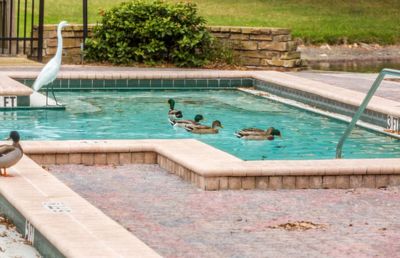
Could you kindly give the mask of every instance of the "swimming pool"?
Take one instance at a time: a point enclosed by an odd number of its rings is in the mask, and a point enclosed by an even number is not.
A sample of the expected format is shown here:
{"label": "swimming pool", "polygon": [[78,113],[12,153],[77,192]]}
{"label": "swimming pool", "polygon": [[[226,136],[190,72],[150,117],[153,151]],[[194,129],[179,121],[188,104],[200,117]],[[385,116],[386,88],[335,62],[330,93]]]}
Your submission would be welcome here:
{"label": "swimming pool", "polygon": [[[335,157],[335,148],[338,140],[345,129],[346,124],[338,121],[262,98],[232,90],[206,90],[202,91],[145,91],[123,92],[114,91],[72,92],[61,92],[57,93],[58,100],[67,105],[66,111],[37,110],[27,110],[1,113],[2,126],[0,133],[6,135],[11,129],[20,131],[24,139],[63,140],[78,139],[165,139],[194,138],[246,160],[275,159],[327,159]],[[359,128],[356,128],[346,142],[343,153],[345,158],[381,158],[400,157],[400,141],[389,137]],[[197,135],[191,134],[180,128],[175,128],[170,125],[167,118],[168,107],[167,102],[168,98],[174,98],[176,102],[176,108],[182,110],[185,118],[191,119],[197,114],[202,114],[207,120],[203,123],[210,124],[213,120],[220,119],[224,127],[217,135]],[[242,128],[251,127],[267,128],[271,126],[280,129],[284,137],[271,141],[251,141],[239,139],[234,136],[234,132]]]}

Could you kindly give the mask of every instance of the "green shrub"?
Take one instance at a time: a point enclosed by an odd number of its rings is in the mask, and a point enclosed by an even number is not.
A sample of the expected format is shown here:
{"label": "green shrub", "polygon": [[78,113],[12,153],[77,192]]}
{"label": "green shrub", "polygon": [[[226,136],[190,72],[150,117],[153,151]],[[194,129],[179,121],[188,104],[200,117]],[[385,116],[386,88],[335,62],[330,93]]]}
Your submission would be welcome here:
{"label": "green shrub", "polygon": [[211,61],[210,65],[212,66],[216,66],[220,65],[224,66],[228,65],[229,66],[240,65],[240,62],[238,54],[235,54],[234,50],[235,46],[237,43],[226,41],[219,39],[214,39],[209,50],[207,55],[207,59]]}
{"label": "green shrub", "polygon": [[121,4],[107,11],[103,12],[101,23],[94,28],[94,36],[86,41],[86,58],[90,60],[110,62],[116,64],[128,64],[134,62],[143,62],[147,64],[164,63],[172,63],[178,66],[200,66],[207,62],[208,52],[211,47],[213,39],[205,26],[205,20],[197,14],[196,4],[186,3],[169,4],[158,0],[154,1],[137,0],[130,2]]}

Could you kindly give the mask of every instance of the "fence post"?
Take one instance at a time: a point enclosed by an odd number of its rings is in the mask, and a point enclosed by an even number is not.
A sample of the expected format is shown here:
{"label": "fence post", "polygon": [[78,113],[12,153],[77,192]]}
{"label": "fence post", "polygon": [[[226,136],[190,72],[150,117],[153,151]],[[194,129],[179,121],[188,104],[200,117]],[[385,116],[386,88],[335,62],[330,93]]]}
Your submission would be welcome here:
{"label": "fence post", "polygon": [[87,37],[88,31],[88,2],[87,0],[83,0],[83,49],[85,46],[85,41]]}
{"label": "fence post", "polygon": [[44,0],[40,0],[39,9],[39,18],[38,37],[38,61],[41,62],[42,62],[43,56],[43,36],[44,18]]}

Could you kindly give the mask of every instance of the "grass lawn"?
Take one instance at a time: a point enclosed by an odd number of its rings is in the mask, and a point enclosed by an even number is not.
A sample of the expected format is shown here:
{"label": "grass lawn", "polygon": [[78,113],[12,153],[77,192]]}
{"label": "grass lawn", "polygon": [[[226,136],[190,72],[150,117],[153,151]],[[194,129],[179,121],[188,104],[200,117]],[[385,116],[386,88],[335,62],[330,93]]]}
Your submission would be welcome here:
{"label": "grass lawn", "polygon": [[[270,27],[286,27],[291,28],[294,36],[303,38],[307,42],[318,43],[322,42],[335,43],[340,43],[345,40],[349,42],[358,42],[388,44],[400,43],[400,0],[359,0],[355,1],[349,0],[259,0],[192,0],[192,2],[197,3],[200,13],[206,18],[209,25],[261,26]],[[58,0],[45,0],[45,23],[57,23],[62,20],[66,20],[72,23],[82,23],[82,17],[81,0],[62,1]],[[98,9],[106,9],[126,0],[89,0],[89,22],[94,23],[99,20]],[[168,0],[172,2],[179,2],[175,0]]]}

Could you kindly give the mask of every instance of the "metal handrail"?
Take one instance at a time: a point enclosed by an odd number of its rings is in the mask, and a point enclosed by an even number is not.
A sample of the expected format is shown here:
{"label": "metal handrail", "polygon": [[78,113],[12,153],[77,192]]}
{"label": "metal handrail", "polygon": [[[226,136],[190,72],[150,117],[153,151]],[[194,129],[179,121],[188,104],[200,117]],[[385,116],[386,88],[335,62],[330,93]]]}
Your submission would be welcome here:
{"label": "metal handrail", "polygon": [[344,133],[340,139],[337,145],[336,150],[336,158],[341,158],[342,156],[342,148],[345,141],[357,122],[367,106],[370,100],[374,94],[384,78],[385,74],[386,75],[400,76],[400,70],[388,69],[383,69],[379,74],[378,76],[372,85],[366,96],[357,111],[354,115],[352,119]]}

